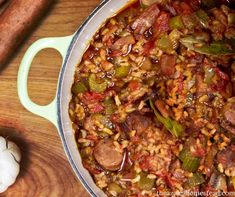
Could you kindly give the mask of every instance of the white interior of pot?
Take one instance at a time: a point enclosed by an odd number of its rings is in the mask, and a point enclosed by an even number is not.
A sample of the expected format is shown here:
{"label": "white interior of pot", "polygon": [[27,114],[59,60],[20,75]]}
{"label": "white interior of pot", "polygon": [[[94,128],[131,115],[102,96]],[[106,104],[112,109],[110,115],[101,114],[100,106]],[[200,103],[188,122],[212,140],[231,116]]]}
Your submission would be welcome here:
{"label": "white interior of pot", "polygon": [[112,16],[125,5],[131,1],[127,0],[110,0],[105,3],[97,10],[91,15],[89,19],[86,23],[82,28],[72,47],[72,49],[70,53],[66,63],[64,66],[64,72],[61,73],[60,79],[62,84],[59,91],[60,93],[59,99],[60,99],[60,108],[61,114],[57,115],[61,121],[61,134],[64,138],[64,145],[68,148],[67,153],[69,157],[71,163],[76,164],[73,167],[78,177],[81,176],[80,178],[82,183],[85,187],[89,186],[92,191],[88,191],[95,196],[96,195],[101,197],[105,195],[95,184],[87,170],[82,167],[81,158],[78,151],[77,146],[75,141],[71,123],[68,113],[68,109],[69,103],[71,99],[71,87],[73,82],[75,69],[76,65],[80,62],[83,54],[87,48],[91,39],[95,33],[99,28],[106,20],[108,18]]}

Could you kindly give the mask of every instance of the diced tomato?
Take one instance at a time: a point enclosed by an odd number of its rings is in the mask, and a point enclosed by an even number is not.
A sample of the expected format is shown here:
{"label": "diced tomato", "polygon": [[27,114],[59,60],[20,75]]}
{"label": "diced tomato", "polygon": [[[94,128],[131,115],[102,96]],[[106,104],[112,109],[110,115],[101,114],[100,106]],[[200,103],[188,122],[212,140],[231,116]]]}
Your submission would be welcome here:
{"label": "diced tomato", "polygon": [[83,95],[83,99],[85,103],[93,103],[98,101],[102,101],[105,97],[105,95],[100,93],[90,92],[85,92]]}
{"label": "diced tomato", "polygon": [[140,140],[139,136],[133,136],[131,139],[132,142],[136,143],[140,141]]}
{"label": "diced tomato", "polygon": [[83,57],[84,60],[89,60],[93,58],[96,52],[93,48],[90,47],[84,54]]}
{"label": "diced tomato", "polygon": [[194,156],[203,158],[206,154],[205,150],[201,147],[197,146],[195,146],[195,152],[192,153]]}
{"label": "diced tomato", "polygon": [[168,187],[173,188],[175,184],[176,182],[177,184],[177,181],[169,176],[168,172],[165,171],[155,174],[160,177],[164,180]]}
{"label": "diced tomato", "polygon": [[225,92],[226,88],[227,82],[223,80],[220,81],[220,82],[216,84],[212,84],[211,87],[212,90],[215,91],[219,91],[220,93]]}
{"label": "diced tomato", "polygon": [[228,187],[228,192],[235,192],[235,188],[234,188],[233,184],[229,184]]}
{"label": "diced tomato", "polygon": [[134,170],[131,170],[126,172],[122,175],[122,179],[130,180],[134,179],[136,175]]}
{"label": "diced tomato", "polygon": [[90,110],[91,113],[98,113],[103,111],[104,109],[104,107],[101,103],[97,102],[99,103],[95,103],[93,104],[88,106]]}
{"label": "diced tomato", "polygon": [[162,56],[160,60],[160,63],[162,74],[165,75],[169,76],[173,74],[174,74],[175,70],[176,60],[176,56],[174,55],[169,55],[166,54],[162,55]]}
{"label": "diced tomato", "polygon": [[113,57],[118,57],[122,55],[123,54],[121,50],[120,50],[114,49],[116,50],[111,50],[111,52],[110,56]]}
{"label": "diced tomato", "polygon": [[216,91],[223,92],[225,92],[227,88],[227,86],[229,82],[229,80],[230,80],[228,75],[220,70],[220,69],[216,67],[214,68],[213,69],[217,75],[221,80],[220,79],[219,83],[213,84],[211,86],[212,89]]}
{"label": "diced tomato", "polygon": [[219,68],[215,67],[217,68],[214,68],[214,70],[220,78],[224,80],[229,81],[229,77],[226,73],[222,72]]}
{"label": "diced tomato", "polygon": [[191,8],[195,11],[199,9],[200,8],[201,0],[185,0],[185,2],[189,5],[190,5]]}
{"label": "diced tomato", "polygon": [[129,81],[128,87],[129,87],[131,91],[135,91],[135,90],[139,89],[140,85],[140,83],[138,81],[134,80],[130,82]]}
{"label": "diced tomato", "polygon": [[169,30],[170,30],[169,24],[170,14],[166,12],[162,11],[156,20],[156,21],[153,26],[153,30],[154,36],[158,36],[160,34],[168,31]]}
{"label": "diced tomato", "polygon": [[106,46],[111,47],[113,44],[113,38],[110,36],[108,39],[107,37]]}
{"label": "diced tomato", "polygon": [[168,187],[173,188],[176,182],[176,181],[172,179],[169,175],[166,175],[164,178],[164,180],[168,186]]}
{"label": "diced tomato", "polygon": [[94,135],[88,134],[86,137],[86,139],[93,141],[97,141],[98,139],[98,137]]}
{"label": "diced tomato", "polygon": [[145,156],[144,158],[143,156],[139,164],[141,169],[145,171],[147,171],[151,169],[151,157],[149,156]]}
{"label": "diced tomato", "polygon": [[82,163],[85,168],[92,174],[100,174],[102,171],[91,164],[87,163],[89,162],[83,161]]}
{"label": "diced tomato", "polygon": [[176,10],[179,15],[189,15],[193,13],[193,10],[190,6],[190,5],[185,2],[183,2],[175,1],[173,4],[173,6]]}
{"label": "diced tomato", "polygon": [[88,92],[84,93],[81,99],[83,103],[85,103],[88,107],[91,113],[96,113],[100,112],[104,110],[104,106],[102,105],[101,101],[103,101],[105,97],[105,94],[98,93],[92,92]]}
{"label": "diced tomato", "polygon": [[[140,158],[139,159],[139,164],[141,169],[145,171],[148,171],[153,173],[156,172],[157,168],[158,170],[158,163],[155,157],[157,156],[152,156],[146,155],[148,156],[143,156]],[[166,167],[167,169],[167,166]]]}
{"label": "diced tomato", "polygon": [[145,43],[143,47],[143,51],[144,55],[149,55],[152,49],[154,48],[155,44],[155,40],[150,40],[149,42]]}
{"label": "diced tomato", "polygon": [[181,2],[181,5],[180,3],[183,12],[181,12],[185,15],[189,15],[193,13],[193,11],[189,4],[185,3],[186,2]]}
{"label": "diced tomato", "polygon": [[134,161],[138,160],[143,157],[143,153],[141,153],[137,152],[137,153],[131,155],[131,159]]}

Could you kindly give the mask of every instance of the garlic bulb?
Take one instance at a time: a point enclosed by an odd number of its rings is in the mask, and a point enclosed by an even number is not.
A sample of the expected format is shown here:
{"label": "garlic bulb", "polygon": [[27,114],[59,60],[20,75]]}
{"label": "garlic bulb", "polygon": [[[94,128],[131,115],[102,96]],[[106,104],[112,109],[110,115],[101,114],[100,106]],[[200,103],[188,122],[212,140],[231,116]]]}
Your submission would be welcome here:
{"label": "garlic bulb", "polygon": [[18,175],[20,170],[20,166],[19,163],[21,159],[21,155],[20,150],[15,143],[12,142],[0,136],[0,193],[1,193],[7,190],[7,188],[13,184],[14,184],[15,181]]}

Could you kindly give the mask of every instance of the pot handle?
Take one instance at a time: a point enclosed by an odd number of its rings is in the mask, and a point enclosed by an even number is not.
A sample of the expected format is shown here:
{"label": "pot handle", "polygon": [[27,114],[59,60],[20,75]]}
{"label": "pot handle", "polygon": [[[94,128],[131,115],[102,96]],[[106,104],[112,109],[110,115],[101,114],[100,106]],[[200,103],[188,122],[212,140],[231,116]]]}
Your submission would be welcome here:
{"label": "pot handle", "polygon": [[43,106],[39,105],[35,103],[29,98],[27,86],[28,76],[31,64],[33,60],[36,55],[40,50],[48,48],[52,48],[58,51],[61,55],[64,63],[68,47],[71,42],[73,35],[72,36],[62,37],[43,38],[37,41],[30,46],[26,52],[22,60],[19,68],[18,75],[17,84],[18,94],[20,101],[25,108],[31,112],[45,118],[51,122],[58,128],[57,117],[57,113],[56,96],[50,104]]}

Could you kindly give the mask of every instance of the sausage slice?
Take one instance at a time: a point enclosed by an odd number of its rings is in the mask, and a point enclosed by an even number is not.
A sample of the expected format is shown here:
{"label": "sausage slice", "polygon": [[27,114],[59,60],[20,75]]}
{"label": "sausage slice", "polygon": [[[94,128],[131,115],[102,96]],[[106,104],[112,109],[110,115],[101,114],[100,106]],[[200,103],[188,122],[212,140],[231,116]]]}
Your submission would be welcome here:
{"label": "sausage slice", "polygon": [[224,105],[223,110],[223,119],[221,123],[221,126],[235,135],[235,97],[231,97],[233,98],[230,98],[228,102]]}
{"label": "sausage slice", "polygon": [[120,169],[123,159],[124,155],[116,150],[112,140],[100,140],[96,146],[95,145],[94,151],[93,153],[94,157],[99,164],[101,166],[105,169],[111,171],[115,171],[119,169]]}
{"label": "sausage slice", "polygon": [[225,119],[231,123],[233,125],[235,125],[235,97],[234,97],[230,99],[232,101],[230,102],[229,102],[225,105],[223,110],[224,112]]}
{"label": "sausage slice", "polygon": [[225,149],[221,151],[217,154],[217,161],[222,164],[222,165],[224,168],[228,168],[234,166],[235,166],[235,151],[234,151],[230,148],[226,148],[228,149]]}
{"label": "sausage slice", "polygon": [[[5,64],[10,55],[15,53],[16,49],[19,45],[26,37],[32,29],[34,25],[38,22],[40,18],[44,16],[45,11],[47,10],[54,0],[12,0],[9,5],[0,16],[0,67]],[[4,3],[0,0],[0,2]]]}
{"label": "sausage slice", "polygon": [[130,114],[129,115],[127,118],[127,124],[129,128],[129,129],[134,130],[136,130],[137,134],[140,135],[145,132],[147,128],[151,125],[152,122],[150,117],[145,116],[137,112],[134,112]]}

